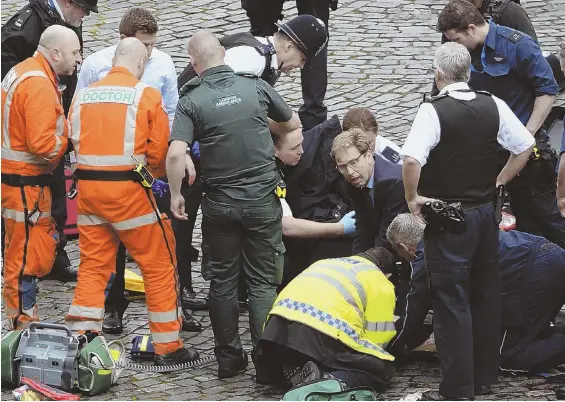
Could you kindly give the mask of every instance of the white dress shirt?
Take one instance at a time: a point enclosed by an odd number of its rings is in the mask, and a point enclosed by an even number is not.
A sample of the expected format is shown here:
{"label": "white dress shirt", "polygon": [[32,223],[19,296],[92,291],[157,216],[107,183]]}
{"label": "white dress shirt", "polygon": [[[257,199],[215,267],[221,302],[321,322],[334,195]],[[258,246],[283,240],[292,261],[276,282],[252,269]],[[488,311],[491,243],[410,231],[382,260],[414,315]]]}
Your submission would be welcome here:
{"label": "white dress shirt", "polygon": [[[259,76],[263,74],[265,67],[265,56],[262,56],[254,47],[248,46],[237,46],[226,50],[226,54],[224,59],[225,63],[237,73],[250,73]],[[268,44],[268,40],[273,44],[273,37],[257,37],[255,38],[264,44]],[[271,67],[278,70],[278,64],[276,54],[273,54],[271,61]]]}
{"label": "white dress shirt", "polygon": [[279,198],[281,204],[283,215],[283,217],[289,216],[293,216],[292,210],[286,200],[282,198]]}
{"label": "white dress shirt", "polygon": [[393,142],[382,135],[377,135],[375,143],[375,148],[374,153],[388,160],[393,163],[402,165],[403,162],[400,156],[401,148]]}
{"label": "white dress shirt", "polygon": [[[151,56],[147,62],[141,81],[157,89],[161,93],[163,100],[163,107],[168,116],[171,129],[174,119],[174,115],[179,98],[177,86],[177,75],[172,58],[167,54],[153,47]],[[83,61],[79,75],[76,92],[88,86],[106,76],[112,67],[112,62],[116,49],[117,45],[113,45],[96,52],[89,56]]]}
{"label": "white dress shirt", "polygon": [[[426,164],[430,151],[434,149],[440,141],[441,131],[438,115],[431,103],[423,103],[418,110],[410,131],[401,152],[401,157],[409,156],[417,160],[423,168]],[[516,116],[505,102],[496,97],[492,96],[498,109],[500,122],[497,140],[502,147],[516,155],[522,153],[535,143],[534,138]],[[473,92],[457,92],[463,90],[469,90],[468,83],[456,83],[446,86],[439,95],[449,91],[448,95],[456,99],[466,101],[473,100],[477,95]]]}

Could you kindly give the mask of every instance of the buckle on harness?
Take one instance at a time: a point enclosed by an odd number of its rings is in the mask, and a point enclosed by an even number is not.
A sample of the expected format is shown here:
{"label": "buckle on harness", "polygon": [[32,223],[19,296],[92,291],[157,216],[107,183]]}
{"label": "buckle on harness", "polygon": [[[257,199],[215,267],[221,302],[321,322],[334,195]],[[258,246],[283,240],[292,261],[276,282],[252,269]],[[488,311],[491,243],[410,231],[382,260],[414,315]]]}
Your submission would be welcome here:
{"label": "buckle on harness", "polygon": [[136,164],[136,166],[133,171],[139,176],[140,182],[143,186],[147,188],[151,188],[155,180],[154,178],[148,169],[140,162],[133,156],[131,158],[133,159]]}

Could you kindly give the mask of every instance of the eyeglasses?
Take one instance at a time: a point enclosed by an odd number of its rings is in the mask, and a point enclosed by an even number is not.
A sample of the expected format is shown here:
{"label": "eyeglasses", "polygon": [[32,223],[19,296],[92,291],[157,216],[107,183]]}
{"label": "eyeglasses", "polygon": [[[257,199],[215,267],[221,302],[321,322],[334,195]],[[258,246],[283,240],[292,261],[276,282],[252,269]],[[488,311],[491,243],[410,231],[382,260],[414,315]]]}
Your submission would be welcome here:
{"label": "eyeglasses", "polygon": [[344,165],[342,165],[336,164],[336,167],[339,172],[343,174],[347,172],[349,167],[350,168],[357,172],[360,167],[360,158],[367,152],[364,152],[359,154],[356,158]]}

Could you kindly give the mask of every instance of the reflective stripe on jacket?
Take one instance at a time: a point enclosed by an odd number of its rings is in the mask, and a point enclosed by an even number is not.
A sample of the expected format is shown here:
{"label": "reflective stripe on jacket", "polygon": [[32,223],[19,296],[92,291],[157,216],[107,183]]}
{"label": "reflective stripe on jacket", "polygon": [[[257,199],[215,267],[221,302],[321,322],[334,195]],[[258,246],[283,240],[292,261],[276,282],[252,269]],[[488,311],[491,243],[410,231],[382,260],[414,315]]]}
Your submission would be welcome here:
{"label": "reflective stripe on jacket", "polygon": [[55,74],[48,62],[39,52],[35,55],[18,64],[11,69],[2,81],[2,148],[1,153],[3,173],[25,175],[29,176],[50,173],[55,168],[58,161],[66,152],[68,141],[68,125],[61,102],[61,95]]}
{"label": "reflective stripe on jacket", "polygon": [[71,126],[71,138],[74,146],[78,168],[88,170],[129,170],[135,165],[132,156],[152,169],[156,176],[161,176],[164,172],[166,154],[168,147],[169,127],[168,118],[162,106],[162,99],[159,91],[141,82],[124,67],[114,67],[104,78],[78,92],[72,104],[69,118]]}
{"label": "reflective stripe on jacket", "polygon": [[385,351],[384,347],[395,336],[394,315],[395,297],[394,286],[376,266],[364,258],[355,256],[351,257],[320,260],[312,265],[296,278],[280,293],[270,314],[280,316],[292,321],[299,322],[323,333],[362,353],[370,354],[380,359],[393,361],[394,357]]}

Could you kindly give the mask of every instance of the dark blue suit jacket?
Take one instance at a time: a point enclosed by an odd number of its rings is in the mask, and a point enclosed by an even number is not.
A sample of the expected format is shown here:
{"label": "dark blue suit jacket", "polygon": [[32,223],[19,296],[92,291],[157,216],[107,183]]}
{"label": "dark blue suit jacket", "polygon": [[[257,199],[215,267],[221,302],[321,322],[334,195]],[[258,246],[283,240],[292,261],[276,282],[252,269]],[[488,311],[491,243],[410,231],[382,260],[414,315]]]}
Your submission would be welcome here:
{"label": "dark blue suit jacket", "polygon": [[348,192],[353,204],[356,217],[356,231],[353,246],[353,254],[359,253],[376,246],[381,246],[396,254],[386,238],[386,231],[389,225],[398,214],[408,212],[402,179],[402,166],[391,162],[375,154],[375,161],[373,187],[374,206],[368,188],[358,188],[348,184]]}

